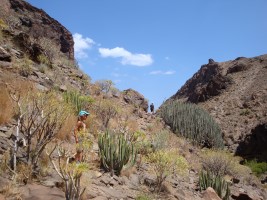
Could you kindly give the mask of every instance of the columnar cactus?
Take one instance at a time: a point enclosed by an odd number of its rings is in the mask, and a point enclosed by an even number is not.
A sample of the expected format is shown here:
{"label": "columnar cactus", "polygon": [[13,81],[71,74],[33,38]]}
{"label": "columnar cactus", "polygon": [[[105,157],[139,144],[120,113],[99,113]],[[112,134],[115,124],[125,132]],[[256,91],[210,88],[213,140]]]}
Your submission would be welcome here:
{"label": "columnar cactus", "polygon": [[86,108],[87,106],[93,102],[93,98],[89,96],[85,96],[75,91],[68,91],[66,92],[65,92],[63,97],[64,97],[65,102],[66,102],[72,105],[76,113],[77,113],[81,110]]}
{"label": "columnar cactus", "polygon": [[123,135],[119,135],[111,134],[108,131],[102,135],[100,135],[98,139],[99,151],[101,162],[102,167],[107,171],[111,172],[112,177],[115,174],[119,175],[123,167],[129,167],[134,165],[136,161],[136,152],[134,147],[131,143],[126,140],[125,139]]}
{"label": "columnar cactus", "polygon": [[165,123],[169,125],[175,133],[190,139],[194,142],[206,147],[210,147],[221,148],[223,147],[223,141],[221,131],[217,124],[209,114],[204,110],[194,104],[184,103],[174,101],[172,102],[168,102],[163,105],[160,109],[160,116],[164,119]]}

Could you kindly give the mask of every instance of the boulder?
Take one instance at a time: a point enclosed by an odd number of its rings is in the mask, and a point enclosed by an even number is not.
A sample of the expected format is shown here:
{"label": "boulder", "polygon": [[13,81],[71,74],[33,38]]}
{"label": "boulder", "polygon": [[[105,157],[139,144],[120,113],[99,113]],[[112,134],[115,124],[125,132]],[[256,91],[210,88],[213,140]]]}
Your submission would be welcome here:
{"label": "boulder", "polygon": [[137,107],[137,108],[142,110],[146,112],[148,111],[148,102],[144,97],[143,95],[136,91],[132,89],[128,89],[123,91],[123,98],[126,103],[131,104],[132,104]]}
{"label": "boulder", "polygon": [[222,200],[217,194],[214,190],[213,188],[209,187],[203,192],[203,199],[206,200]]}

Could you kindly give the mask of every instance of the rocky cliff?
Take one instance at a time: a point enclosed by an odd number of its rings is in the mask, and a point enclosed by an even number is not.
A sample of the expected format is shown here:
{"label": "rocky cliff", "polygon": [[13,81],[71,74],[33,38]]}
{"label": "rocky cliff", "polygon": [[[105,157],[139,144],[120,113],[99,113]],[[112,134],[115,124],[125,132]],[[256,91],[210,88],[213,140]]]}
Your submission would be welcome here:
{"label": "rocky cliff", "polygon": [[223,62],[216,62],[210,59],[208,64],[202,65],[200,69],[179,89],[177,93],[172,96],[168,101],[179,100],[179,101],[195,103],[206,109],[216,120],[221,127],[226,146],[237,154],[246,158],[255,158],[267,161],[267,153],[265,145],[267,140],[267,55],[263,55],[251,58],[240,57],[234,60]]}
{"label": "rocky cliff", "polygon": [[55,44],[59,46],[60,51],[69,57],[69,59],[74,59],[74,42],[71,33],[63,26],[56,20],[52,18],[48,15],[42,10],[32,6],[25,1],[17,0],[1,0],[1,8],[0,17],[6,21],[6,22],[12,30],[10,31],[17,31],[15,32],[21,31],[20,39],[25,43],[24,48],[29,47],[25,44],[31,42],[26,39],[37,40],[43,38],[49,39],[55,42]]}

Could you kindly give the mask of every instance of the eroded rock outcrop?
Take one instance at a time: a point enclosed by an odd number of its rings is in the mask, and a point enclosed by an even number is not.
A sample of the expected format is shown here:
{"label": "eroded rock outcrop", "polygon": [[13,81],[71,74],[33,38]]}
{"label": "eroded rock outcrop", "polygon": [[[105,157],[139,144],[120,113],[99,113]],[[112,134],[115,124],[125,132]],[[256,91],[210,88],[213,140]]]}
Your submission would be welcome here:
{"label": "eroded rock outcrop", "polygon": [[195,103],[206,109],[214,118],[221,127],[226,146],[234,152],[247,158],[255,158],[266,161],[267,157],[266,152],[264,153],[262,141],[266,141],[267,134],[264,128],[267,121],[267,55],[263,55],[258,57],[250,58],[240,57],[234,60],[223,62],[216,62],[210,60],[208,64],[203,65],[197,73],[182,86],[180,90],[167,101],[177,100],[187,102]]}

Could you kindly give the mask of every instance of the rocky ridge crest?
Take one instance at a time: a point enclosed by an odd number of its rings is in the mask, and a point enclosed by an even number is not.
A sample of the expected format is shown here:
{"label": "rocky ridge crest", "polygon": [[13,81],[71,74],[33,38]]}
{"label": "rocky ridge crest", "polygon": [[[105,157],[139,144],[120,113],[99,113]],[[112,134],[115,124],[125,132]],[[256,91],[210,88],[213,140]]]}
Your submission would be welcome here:
{"label": "rocky ridge crest", "polygon": [[226,146],[238,155],[248,159],[255,158],[266,162],[267,154],[264,142],[267,138],[267,54],[251,58],[240,57],[226,62],[216,62],[210,59],[208,64],[202,65],[200,69],[167,101],[173,101],[175,100],[194,103],[202,107],[211,114],[221,127]]}

